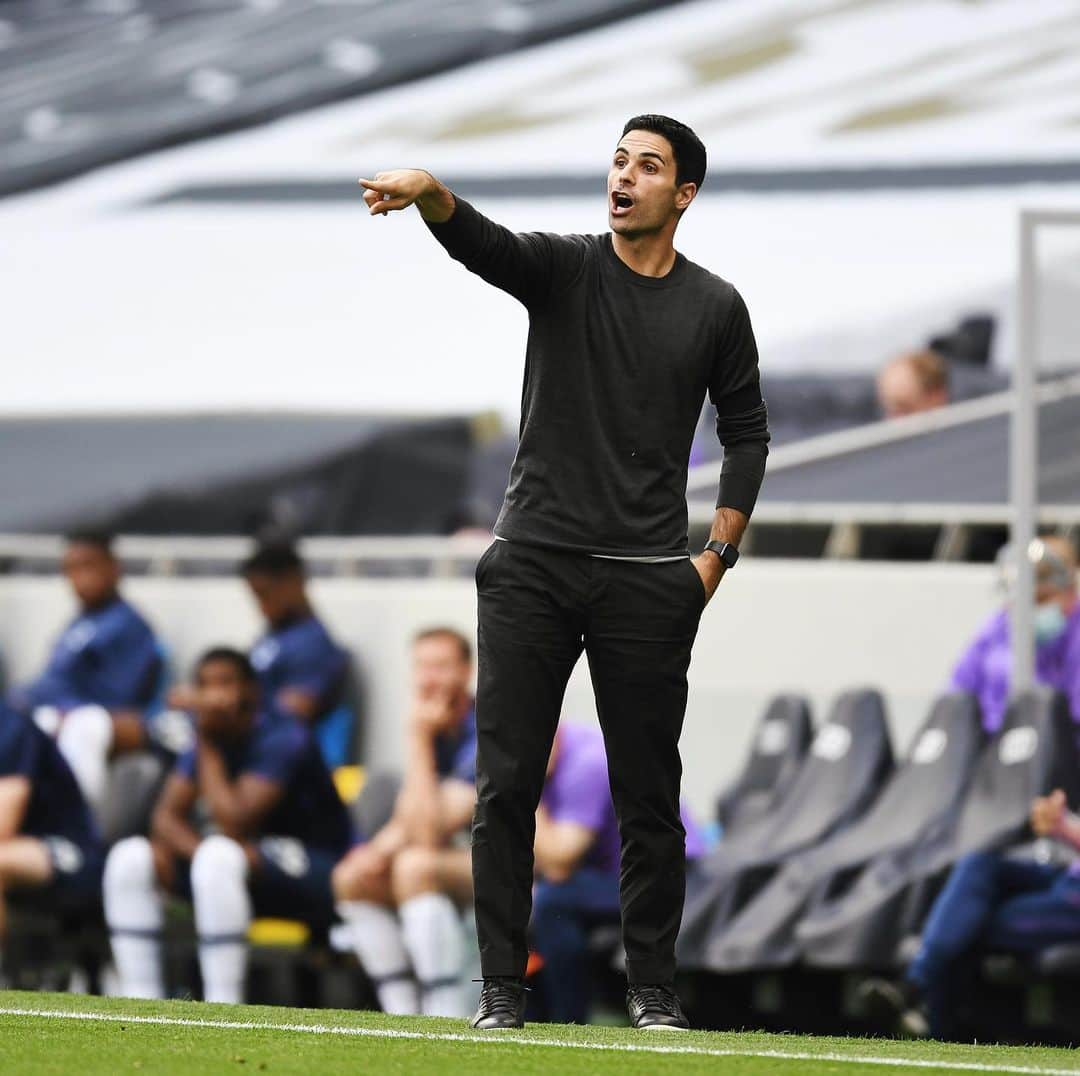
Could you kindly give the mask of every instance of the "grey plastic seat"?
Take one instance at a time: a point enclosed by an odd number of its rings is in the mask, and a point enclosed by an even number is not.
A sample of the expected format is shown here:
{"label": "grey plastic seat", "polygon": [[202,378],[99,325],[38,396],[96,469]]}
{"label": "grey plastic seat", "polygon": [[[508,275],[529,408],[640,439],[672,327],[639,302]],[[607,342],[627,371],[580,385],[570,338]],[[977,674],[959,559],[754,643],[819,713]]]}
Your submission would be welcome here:
{"label": "grey plastic seat", "polygon": [[[882,861],[891,861],[916,844],[939,837],[952,824],[983,741],[978,705],[971,695],[951,694],[938,699],[915,738],[903,764],[895,771],[871,808],[857,821],[817,847],[788,860],[759,895],[731,919],[722,933],[710,939],[708,950],[711,969],[728,972],[779,967],[793,963],[800,954],[794,931],[802,915],[857,885],[863,872],[874,872]],[[886,929],[881,921],[890,911],[887,901],[881,908],[868,941],[874,942]]]}
{"label": "grey plastic seat", "polygon": [[730,837],[745,825],[762,817],[777,803],[789,786],[804,759],[812,738],[812,722],[808,700],[801,695],[782,694],[771,701],[759,721],[748,756],[739,775],[717,799],[716,817],[726,837]]}
{"label": "grey plastic seat", "polygon": [[126,837],[147,833],[155,803],[169,773],[169,766],[166,760],[158,751],[138,751],[119,756],[109,764],[106,792],[97,819],[105,844],[110,845]]}
{"label": "grey plastic seat", "polygon": [[742,827],[706,856],[689,887],[678,949],[680,964],[687,969],[711,967],[710,943],[722,933],[727,923],[774,874],[785,860],[814,846],[860,816],[892,770],[893,759],[882,699],[878,691],[862,689],[847,692],[835,702],[828,721],[819,729],[801,767],[788,790],[773,810]]}
{"label": "grey plastic seat", "polygon": [[975,851],[1006,847],[1029,836],[1028,819],[1032,798],[1061,786],[1073,803],[1076,799],[1079,772],[1073,726],[1063,696],[1041,688],[1022,694],[1010,704],[1001,730],[984,746],[977,761],[955,825],[949,831],[877,862],[846,894],[815,909],[801,921],[795,932],[803,962],[820,967],[886,966],[896,963],[906,935],[918,930],[937,879],[962,856]]}

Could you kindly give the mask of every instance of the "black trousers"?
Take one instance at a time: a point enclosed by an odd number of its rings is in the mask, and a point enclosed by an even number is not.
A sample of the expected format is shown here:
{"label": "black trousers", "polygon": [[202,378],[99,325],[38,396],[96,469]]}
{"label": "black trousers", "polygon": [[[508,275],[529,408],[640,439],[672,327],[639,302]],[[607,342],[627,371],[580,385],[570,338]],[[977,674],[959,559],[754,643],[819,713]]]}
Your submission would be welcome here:
{"label": "black trousers", "polygon": [[535,816],[568,679],[582,651],[586,651],[607,752],[611,792],[621,834],[620,906],[629,981],[652,984],[671,980],[675,970],[674,947],[681,920],[685,888],[685,835],[678,810],[682,767],[678,747],[687,698],[687,668],[706,594],[700,578],[690,559],[654,564],[615,561],[497,540],[480,560],[476,571],[479,605],[477,717],[477,800],[472,837],[476,917],[483,975],[522,976],[527,962],[527,931],[531,908]]}

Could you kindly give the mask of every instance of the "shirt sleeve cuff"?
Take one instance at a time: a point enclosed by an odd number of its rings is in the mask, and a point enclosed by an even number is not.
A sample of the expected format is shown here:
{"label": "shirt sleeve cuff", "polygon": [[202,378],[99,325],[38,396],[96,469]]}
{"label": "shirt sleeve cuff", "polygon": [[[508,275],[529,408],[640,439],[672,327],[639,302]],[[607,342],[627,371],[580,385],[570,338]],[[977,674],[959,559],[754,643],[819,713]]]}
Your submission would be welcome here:
{"label": "shirt sleeve cuff", "polygon": [[752,514],[764,476],[767,454],[767,445],[763,442],[747,442],[726,447],[723,462],[716,507],[735,509],[748,517]]}
{"label": "shirt sleeve cuff", "polygon": [[453,213],[446,221],[438,222],[425,220],[424,222],[433,235],[441,241],[445,238],[450,239],[460,234],[469,232],[472,228],[478,215],[477,211],[468,201],[453,193],[455,205]]}

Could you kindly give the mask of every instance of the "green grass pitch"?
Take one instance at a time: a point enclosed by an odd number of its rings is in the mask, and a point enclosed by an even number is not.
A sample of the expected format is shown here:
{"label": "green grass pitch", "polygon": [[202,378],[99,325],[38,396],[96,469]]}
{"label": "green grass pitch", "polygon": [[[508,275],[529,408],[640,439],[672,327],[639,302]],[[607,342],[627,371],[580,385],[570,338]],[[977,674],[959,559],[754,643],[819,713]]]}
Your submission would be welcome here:
{"label": "green grass pitch", "polygon": [[388,1017],[374,1013],[212,1005],[190,1002],[150,1002],[67,995],[0,992],[0,1073],[69,1076],[100,1074],[256,1074],[327,1076],[394,1073],[581,1074],[588,1076],[640,1073],[815,1074],[990,1073],[1080,1074],[1080,1055],[1066,1050],[818,1038],[749,1033],[644,1033],[621,1029],[536,1024],[521,1032],[478,1035],[462,1021]]}

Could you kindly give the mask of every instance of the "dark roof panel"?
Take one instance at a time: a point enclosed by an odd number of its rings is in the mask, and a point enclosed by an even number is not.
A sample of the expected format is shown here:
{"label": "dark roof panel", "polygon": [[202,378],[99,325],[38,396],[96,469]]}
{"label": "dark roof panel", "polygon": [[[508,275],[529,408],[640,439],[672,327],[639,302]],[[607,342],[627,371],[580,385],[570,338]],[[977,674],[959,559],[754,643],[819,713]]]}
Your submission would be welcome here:
{"label": "dark roof panel", "polygon": [[[877,444],[768,473],[760,501],[792,503],[819,502],[846,503],[1003,504],[1009,501],[1009,416],[1002,414],[886,444]],[[1080,503],[1080,394],[1040,405],[1038,498],[1044,504]]]}

